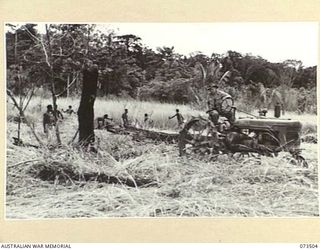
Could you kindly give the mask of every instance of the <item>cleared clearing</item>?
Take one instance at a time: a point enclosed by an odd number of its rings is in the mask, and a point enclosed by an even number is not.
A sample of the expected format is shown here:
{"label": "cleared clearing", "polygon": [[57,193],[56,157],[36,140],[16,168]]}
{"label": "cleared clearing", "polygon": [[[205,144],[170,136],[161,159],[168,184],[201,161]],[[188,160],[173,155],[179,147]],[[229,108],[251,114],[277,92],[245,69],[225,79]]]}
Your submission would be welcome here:
{"label": "cleared clearing", "polygon": [[[94,156],[80,152],[70,146],[65,146],[53,150],[28,147],[19,147],[12,144],[12,137],[16,135],[17,124],[11,119],[16,114],[8,105],[7,141],[6,218],[56,218],[105,217],[222,216],[245,216],[282,217],[319,216],[317,144],[302,143],[303,153],[309,164],[308,170],[288,162],[288,153],[281,153],[277,158],[259,157],[260,158],[221,155],[215,162],[199,161],[196,157],[182,158],[178,157],[178,150],[175,145],[157,144],[153,142],[135,142],[127,135],[115,135],[103,130],[96,130],[96,135],[99,139],[99,154]],[[67,117],[61,124],[62,141],[66,143],[71,140],[77,128],[77,116]],[[167,104],[165,108],[158,104],[152,116],[160,117],[161,110],[166,113],[161,115],[166,118],[157,120],[160,128],[174,129],[174,124],[170,125],[167,116],[177,106]],[[44,138],[41,125],[41,113],[33,103],[28,114],[34,119],[37,132]],[[316,135],[316,116],[305,119],[301,116],[294,117],[307,121],[303,131]],[[27,127],[22,125],[22,137],[24,142],[35,143]],[[101,101],[96,113],[110,113],[107,107],[109,103]],[[119,112],[111,115],[119,118],[123,107],[116,104]],[[71,102],[66,100],[60,107],[65,107]],[[185,112],[192,108],[180,107]],[[146,107],[145,103],[141,106]]]}

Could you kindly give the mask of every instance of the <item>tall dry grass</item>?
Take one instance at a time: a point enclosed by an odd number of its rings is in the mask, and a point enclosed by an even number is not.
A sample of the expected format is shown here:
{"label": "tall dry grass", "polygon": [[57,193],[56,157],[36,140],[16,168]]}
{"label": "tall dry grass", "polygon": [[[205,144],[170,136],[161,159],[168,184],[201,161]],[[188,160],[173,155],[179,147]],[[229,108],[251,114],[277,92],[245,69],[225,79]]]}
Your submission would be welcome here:
{"label": "tall dry grass", "polygon": [[[116,98],[97,98],[94,106],[95,118],[100,117],[106,114],[113,118],[115,123],[120,124],[122,123],[121,116],[126,107],[129,111],[129,120],[134,124],[143,124],[144,114],[147,113],[152,121],[155,128],[163,130],[176,130],[178,127],[176,118],[169,120],[168,117],[174,115],[176,109],[179,109],[181,113],[187,121],[189,119],[193,116],[198,116],[200,115],[206,117],[205,110],[197,110],[194,106],[169,103],[163,103],[152,101],[140,101],[131,99],[127,100]],[[51,99],[44,99],[41,97],[34,97],[31,101],[26,111],[26,115],[32,122],[37,123],[41,122],[43,113],[45,112],[47,105],[51,103]],[[286,114],[281,118],[301,121],[303,125],[310,132],[316,132],[317,122],[317,115],[305,113],[300,115],[295,112],[286,112]],[[73,108],[76,112],[79,105],[79,98],[58,98],[58,109],[67,109],[70,104]],[[16,116],[17,112],[9,102],[7,106],[7,118],[10,119],[10,117]],[[237,112],[237,116],[249,116],[241,111]],[[266,116],[273,117],[273,110],[271,108]],[[258,110],[251,110],[251,114],[258,115]],[[241,107],[240,103],[235,103]]]}
{"label": "tall dry grass", "polygon": [[[290,164],[286,154],[282,153],[276,158],[256,158],[220,156],[213,162],[200,161],[196,157],[182,158],[178,157],[178,151],[175,146],[147,144],[141,145],[134,143],[125,136],[111,135],[105,131],[101,131],[101,154],[95,155],[89,155],[68,147],[50,151],[19,147],[8,144],[6,216],[10,218],[64,218],[97,217],[197,217],[201,216],[246,217],[258,216],[263,217],[282,217],[319,216],[318,195],[317,152],[313,145],[309,145],[310,154],[308,154],[309,168],[307,169]],[[137,181],[142,179],[150,181],[152,186],[130,187],[123,184],[106,184],[95,179],[85,182],[79,178],[61,180],[57,182],[50,180],[41,180],[37,174],[43,166],[51,170],[68,173],[71,177],[70,168],[75,176],[80,176],[84,173],[104,174],[121,178],[127,177]],[[115,162],[114,157],[119,153],[120,158]],[[131,156],[126,155],[129,151],[134,152]],[[111,155],[105,153],[108,149]],[[120,146],[120,150],[113,147]],[[19,165],[15,164],[28,161]]]}
{"label": "tall dry grass", "polygon": [[[222,155],[212,162],[203,161],[194,156],[184,158],[178,157],[178,149],[176,145],[156,144],[152,142],[135,142],[127,135],[113,135],[104,130],[95,130],[99,147],[99,155],[87,154],[65,144],[72,139],[78,127],[76,115],[66,117],[60,125],[61,136],[64,146],[54,150],[47,148],[18,147],[12,144],[12,137],[16,136],[17,124],[9,119],[7,125],[6,218],[62,218],[101,217],[210,216],[250,216],[277,217],[319,216],[317,144],[303,144],[304,154],[309,164],[308,169],[289,163],[288,154],[283,152],[277,158],[228,156]],[[178,107],[186,118],[203,113],[188,106],[153,102],[143,102],[114,99],[97,99],[95,104],[95,115],[101,116],[107,113],[119,122],[124,108],[128,108],[131,119],[143,120],[143,113],[151,113],[156,127],[162,129],[176,129],[176,121],[167,119]],[[42,115],[50,101],[38,97],[33,99],[26,112],[27,116],[34,121],[36,131],[46,143],[46,139],[42,127]],[[142,179],[152,183],[152,185],[131,187],[121,183],[108,184],[94,179],[84,182],[80,177],[82,173],[92,173],[93,177],[102,174],[124,178],[129,178],[137,182]],[[301,120],[312,129],[316,129],[316,116],[287,113],[287,117]],[[44,168],[59,174],[66,173],[66,178],[55,181],[55,176],[47,179],[41,179],[38,172]],[[80,100],[61,98],[57,102],[60,109],[65,109],[71,104],[76,111]],[[23,124],[21,134],[24,142],[34,143],[34,139],[28,127]],[[17,112],[9,102],[7,108],[8,118],[16,116]]]}
{"label": "tall dry grass", "polygon": [[[144,114],[147,113],[153,122],[153,127],[164,130],[177,128],[177,121],[175,118],[170,120],[167,118],[174,115],[178,108],[185,119],[190,119],[192,116],[205,115],[205,112],[193,109],[191,106],[156,102],[141,101],[129,99],[131,100],[116,99],[97,98],[94,106],[95,118],[100,117],[107,114],[114,119],[115,123],[122,124],[121,117],[125,109],[129,109],[129,120],[134,124],[143,124]],[[31,121],[38,122],[42,119],[42,115],[46,110],[46,106],[51,103],[51,99],[44,99],[40,97],[34,97],[30,103],[26,111],[26,115]],[[59,98],[57,102],[59,109],[67,109],[70,104],[73,108],[76,112],[79,105],[79,99],[73,98]],[[10,103],[7,106],[7,113],[9,118],[18,114]]]}

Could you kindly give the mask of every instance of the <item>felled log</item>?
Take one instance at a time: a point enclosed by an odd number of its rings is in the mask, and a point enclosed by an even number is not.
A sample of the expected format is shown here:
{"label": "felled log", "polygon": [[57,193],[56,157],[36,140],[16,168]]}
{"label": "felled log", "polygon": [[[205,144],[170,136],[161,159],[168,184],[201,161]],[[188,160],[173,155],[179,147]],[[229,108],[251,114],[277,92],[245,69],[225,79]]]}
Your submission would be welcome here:
{"label": "felled log", "polygon": [[129,131],[132,136],[134,140],[142,141],[146,139],[150,139],[154,141],[170,143],[177,143],[179,139],[179,134],[178,132],[174,133],[174,132],[169,133],[160,131],[150,130],[143,129],[131,127],[129,127],[125,129],[128,131]]}

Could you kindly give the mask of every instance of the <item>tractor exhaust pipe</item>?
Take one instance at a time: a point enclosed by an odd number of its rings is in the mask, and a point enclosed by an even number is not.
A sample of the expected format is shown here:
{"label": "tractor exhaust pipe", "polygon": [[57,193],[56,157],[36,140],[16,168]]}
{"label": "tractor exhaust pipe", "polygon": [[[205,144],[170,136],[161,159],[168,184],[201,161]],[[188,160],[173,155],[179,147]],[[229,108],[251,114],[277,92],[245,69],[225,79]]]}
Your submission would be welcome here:
{"label": "tractor exhaust pipe", "polygon": [[274,108],[274,116],[275,118],[279,118],[281,115],[281,107],[280,103],[277,103]]}
{"label": "tractor exhaust pipe", "polygon": [[236,119],[236,109],[237,111],[236,107],[232,107],[231,110],[231,115],[230,119],[231,117],[230,122],[233,123],[234,123]]}

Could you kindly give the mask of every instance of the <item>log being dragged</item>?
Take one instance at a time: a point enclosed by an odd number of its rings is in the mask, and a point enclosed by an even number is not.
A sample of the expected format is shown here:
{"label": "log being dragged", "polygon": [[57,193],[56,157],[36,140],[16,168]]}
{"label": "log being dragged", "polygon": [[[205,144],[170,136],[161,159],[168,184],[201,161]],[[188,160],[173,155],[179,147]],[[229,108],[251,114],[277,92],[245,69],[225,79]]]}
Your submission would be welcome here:
{"label": "log being dragged", "polygon": [[142,141],[148,139],[159,142],[173,143],[177,143],[179,140],[179,132],[166,132],[162,131],[150,130],[132,127],[129,127],[125,129],[128,131],[129,131],[132,136],[133,139],[138,141]]}

